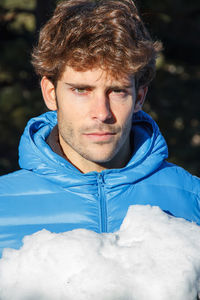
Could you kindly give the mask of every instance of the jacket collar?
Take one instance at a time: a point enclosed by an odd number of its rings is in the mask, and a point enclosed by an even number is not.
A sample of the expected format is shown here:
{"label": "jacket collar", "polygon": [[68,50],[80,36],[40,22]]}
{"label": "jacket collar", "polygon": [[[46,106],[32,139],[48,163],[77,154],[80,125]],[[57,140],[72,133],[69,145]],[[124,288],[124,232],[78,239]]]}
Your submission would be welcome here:
{"label": "jacket collar", "polygon": [[[83,174],[66,160],[60,152],[63,151],[56,146],[55,150],[52,140],[51,131],[55,135],[54,140],[56,137],[55,132],[51,130],[57,125],[57,116],[56,112],[48,112],[38,117],[34,118],[29,121],[21,138],[19,149],[19,163],[21,168],[32,171],[49,179],[61,185],[69,183],[69,186],[80,184],[88,183],[88,180],[93,182],[97,176],[97,172],[92,172],[85,174]],[[102,175],[104,176],[104,181],[109,185],[113,186],[121,184],[133,183],[140,180],[149,175],[159,168],[168,155],[167,145],[156,123],[149,115],[142,111],[141,111],[133,115],[133,125],[132,129],[133,135],[133,143],[134,151],[131,159],[127,165],[124,168],[107,170],[102,171]]]}

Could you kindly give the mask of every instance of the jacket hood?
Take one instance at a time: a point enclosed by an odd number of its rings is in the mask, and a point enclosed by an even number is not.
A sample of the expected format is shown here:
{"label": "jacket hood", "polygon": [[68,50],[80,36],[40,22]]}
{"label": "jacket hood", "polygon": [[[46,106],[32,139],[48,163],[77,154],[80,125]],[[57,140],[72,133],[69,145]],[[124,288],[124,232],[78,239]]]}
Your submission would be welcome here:
{"label": "jacket hood", "polygon": [[[49,145],[45,141],[53,128],[57,123],[57,116],[56,112],[48,112],[38,117],[31,119],[28,123],[21,138],[19,148],[19,164],[22,169],[30,170],[42,176],[48,176],[48,179],[53,181],[65,187],[70,186],[70,187],[88,183],[88,179],[92,184],[92,181],[96,180],[98,173],[94,172],[83,174],[65,159],[52,151]],[[141,111],[133,115],[133,127],[132,125],[134,151],[131,159],[125,167],[120,169],[111,169],[102,171],[101,174],[104,178],[105,183],[112,186],[137,182],[150,175],[160,167],[164,159],[166,159],[168,155],[168,151],[166,143],[155,122],[149,115],[142,111]]]}

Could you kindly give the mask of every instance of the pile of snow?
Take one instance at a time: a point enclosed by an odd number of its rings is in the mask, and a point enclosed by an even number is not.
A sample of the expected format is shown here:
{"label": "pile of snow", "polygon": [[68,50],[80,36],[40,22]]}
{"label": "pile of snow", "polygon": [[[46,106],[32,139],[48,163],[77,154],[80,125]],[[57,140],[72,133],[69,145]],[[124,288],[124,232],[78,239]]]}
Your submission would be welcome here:
{"label": "pile of snow", "polygon": [[197,299],[197,295],[200,290],[200,227],[184,220],[171,217],[161,211],[158,207],[142,206],[131,206],[129,211],[119,231],[111,234],[101,234],[81,229],[59,234],[51,233],[45,230],[24,238],[24,245],[20,250],[6,249],[0,262],[0,300],[6,300],[36,300],[53,300],[57,299],[82,300],[148,300],[190,300]]}

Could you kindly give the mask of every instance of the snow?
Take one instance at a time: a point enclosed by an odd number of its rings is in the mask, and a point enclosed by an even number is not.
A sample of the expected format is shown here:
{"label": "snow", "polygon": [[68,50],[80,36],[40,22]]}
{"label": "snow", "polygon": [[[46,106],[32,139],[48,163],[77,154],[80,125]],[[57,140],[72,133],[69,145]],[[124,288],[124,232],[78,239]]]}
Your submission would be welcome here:
{"label": "snow", "polygon": [[57,234],[44,230],[24,238],[24,244],[19,250],[5,249],[0,264],[0,300],[36,300],[60,300],[64,299],[75,300],[94,300],[166,300],[197,300],[197,294],[200,290],[200,227],[184,220],[172,217],[161,211],[158,207],[142,206],[137,205],[130,207],[127,215],[119,231],[114,233],[98,234],[94,232],[82,229]]}

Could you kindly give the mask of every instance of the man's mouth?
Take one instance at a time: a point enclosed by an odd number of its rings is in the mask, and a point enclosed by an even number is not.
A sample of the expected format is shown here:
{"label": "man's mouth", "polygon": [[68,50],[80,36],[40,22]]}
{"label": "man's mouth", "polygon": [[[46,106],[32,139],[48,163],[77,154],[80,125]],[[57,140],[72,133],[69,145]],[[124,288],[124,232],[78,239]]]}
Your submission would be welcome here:
{"label": "man's mouth", "polygon": [[89,139],[93,141],[99,142],[103,141],[107,141],[111,140],[116,133],[110,132],[90,132],[92,133],[87,133],[83,135],[85,136]]}

